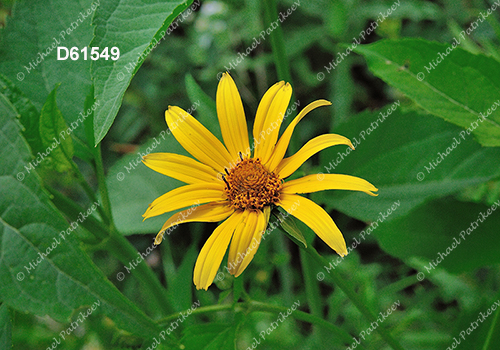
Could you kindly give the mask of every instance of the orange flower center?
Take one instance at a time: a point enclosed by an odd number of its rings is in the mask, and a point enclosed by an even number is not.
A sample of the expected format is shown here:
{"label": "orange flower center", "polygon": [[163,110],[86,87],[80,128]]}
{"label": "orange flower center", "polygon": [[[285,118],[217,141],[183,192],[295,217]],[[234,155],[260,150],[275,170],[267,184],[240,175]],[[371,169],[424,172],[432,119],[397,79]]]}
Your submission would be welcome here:
{"label": "orange flower center", "polygon": [[268,172],[261,163],[260,159],[245,159],[238,163],[235,167],[228,171],[226,170],[227,175],[223,176],[224,180],[226,184],[225,189],[226,194],[234,209],[262,209],[264,206],[277,203],[280,198],[280,192],[282,188],[282,181],[276,174]]}

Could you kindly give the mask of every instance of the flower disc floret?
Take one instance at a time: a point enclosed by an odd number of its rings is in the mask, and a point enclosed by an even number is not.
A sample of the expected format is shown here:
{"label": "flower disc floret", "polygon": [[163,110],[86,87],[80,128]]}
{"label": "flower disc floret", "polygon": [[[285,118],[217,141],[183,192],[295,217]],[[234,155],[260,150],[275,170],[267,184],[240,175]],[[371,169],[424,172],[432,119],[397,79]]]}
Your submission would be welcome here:
{"label": "flower disc floret", "polygon": [[223,176],[226,183],[225,192],[233,208],[238,210],[251,209],[261,209],[269,205],[278,203],[280,199],[280,193],[282,189],[282,180],[273,172],[269,172],[261,163],[260,159],[245,159],[238,163],[235,167],[230,170],[226,170],[227,175]]}

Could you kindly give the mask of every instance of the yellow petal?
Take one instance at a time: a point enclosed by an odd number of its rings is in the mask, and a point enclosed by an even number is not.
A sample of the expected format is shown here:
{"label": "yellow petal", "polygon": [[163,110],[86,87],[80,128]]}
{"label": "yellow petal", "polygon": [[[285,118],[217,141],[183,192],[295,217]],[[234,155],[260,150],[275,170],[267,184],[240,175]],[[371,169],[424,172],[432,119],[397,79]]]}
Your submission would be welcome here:
{"label": "yellow petal", "polygon": [[231,243],[228,256],[228,271],[237,277],[242,273],[251,261],[257,251],[261,241],[261,237],[265,230],[269,221],[270,207],[266,207],[264,211],[258,210],[245,210],[241,221],[236,228]]}
{"label": "yellow petal", "polygon": [[311,228],[316,234],[320,238],[330,247],[334,250],[341,256],[347,255],[346,245],[342,234],[329,215],[319,206],[310,200],[300,196],[292,194],[288,194],[282,193],[279,205],[289,213]]}
{"label": "yellow petal", "polygon": [[214,169],[191,158],[181,155],[169,153],[152,153],[143,157],[142,162],[150,168],[160,173],[184,182],[190,184],[202,182],[214,182],[221,181],[223,180],[218,180],[217,173]]}
{"label": "yellow petal", "polygon": [[322,100],[318,100],[311,103],[304,108],[288,126],[278,142],[270,159],[266,164],[268,171],[274,171],[284,157],[290,141],[293,132],[295,127],[302,118],[308,113],[318,107],[323,106],[331,105],[330,101]]}
{"label": "yellow petal", "polygon": [[306,143],[297,153],[290,157],[283,159],[278,166],[275,171],[281,178],[285,178],[289,176],[299,168],[305,161],[318,152],[328,147],[341,144],[347,145],[354,149],[354,148],[350,140],[340,135],[332,134],[326,134],[314,138]]}
{"label": "yellow petal", "polygon": [[[273,100],[280,89],[285,85],[285,81],[280,81],[282,82],[278,82],[269,88],[263,96],[259,104],[254,122],[253,129],[253,134],[254,140],[259,141],[259,139],[265,136],[265,132],[264,125],[270,106]],[[264,129],[264,135],[261,137],[261,133]]]}
{"label": "yellow petal", "polygon": [[354,176],[338,174],[320,174],[310,175],[297,179],[286,182],[283,185],[282,193],[294,194],[297,193],[308,193],[326,190],[346,190],[361,191],[373,196],[377,196],[377,194],[371,193],[379,190],[376,187],[367,181],[363,179]]}
{"label": "yellow petal", "polygon": [[247,124],[241,99],[236,86],[232,78],[228,73],[224,73],[221,78],[217,89],[216,100],[216,105],[218,118],[224,142],[234,161],[239,158],[239,151],[248,156],[250,152]]}
{"label": "yellow petal", "polygon": [[231,157],[229,153],[222,143],[207,129],[203,125],[190,115],[179,107],[169,105],[169,109],[165,113],[166,121],[172,133],[180,144],[192,155],[198,160],[219,172],[223,172],[225,167],[230,167],[231,161]]}
{"label": "yellow petal", "polygon": [[259,158],[264,165],[271,156],[274,148],[278,139],[280,127],[284,118],[292,93],[292,86],[288,83],[280,82],[278,90],[274,93],[276,85],[270,88],[263,98],[258,108],[256,117],[257,123],[254,127],[254,141],[255,149],[254,158]]}
{"label": "yellow petal", "polygon": [[160,244],[166,232],[168,236],[171,230],[168,229],[179,224],[189,222],[218,222],[224,220],[231,215],[235,211],[228,204],[227,202],[212,202],[204,205],[196,206],[172,215],[165,223],[156,237],[155,242],[156,245]]}
{"label": "yellow petal", "polygon": [[242,214],[244,212],[239,211],[235,211],[230,217],[216,228],[204,245],[197,259],[194,270],[193,281],[197,289],[204,288],[206,291],[213,281],[224,256],[236,226],[241,222]]}
{"label": "yellow petal", "polygon": [[175,189],[159,197],[152,202],[143,216],[145,219],[178,209],[214,201],[220,201],[225,199],[224,189],[223,185],[216,183],[199,183],[195,184],[187,185]]}

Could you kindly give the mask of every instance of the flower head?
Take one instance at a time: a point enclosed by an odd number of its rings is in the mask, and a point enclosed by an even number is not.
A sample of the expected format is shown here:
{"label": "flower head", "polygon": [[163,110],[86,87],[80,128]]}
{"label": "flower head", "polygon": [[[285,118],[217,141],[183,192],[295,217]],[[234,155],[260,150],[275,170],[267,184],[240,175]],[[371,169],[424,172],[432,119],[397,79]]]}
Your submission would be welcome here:
{"label": "flower head", "polygon": [[193,280],[197,288],[207,289],[212,283],[229,245],[228,262],[228,271],[237,277],[245,270],[255,254],[268,224],[272,206],[279,206],[311,228],[325,243],[342,256],[348,254],[342,234],[328,214],[319,206],[310,200],[297,194],[333,189],[361,191],[373,195],[377,188],[365,180],[353,176],[336,174],[312,175],[284,182],[293,173],[311,156],[327,147],[343,144],[355,149],[347,138],[334,134],[321,135],[309,141],[294,155],[284,158],[294,129],[300,120],[308,113],[317,107],[331,105],[327,100],[318,100],[307,105],[289,125],[279,138],[279,130],[292,94],[291,85],[282,81],[275,84],[265,93],[258,107],[253,127],[253,141],[250,145],[242,102],[234,81],[229,74],[224,73],[219,83],[216,98],[217,113],[224,144],[194,118],[179,107],[169,106],[165,114],[167,124],[177,141],[196,159],[171,153],[157,153],[146,155],[143,159],[144,164],[156,171],[179,180],[187,184],[161,196],[151,203],[143,216],[147,218],[198,204],[202,205],[177,212],[166,221],[156,238],[155,243],[160,244],[166,230],[180,223],[196,221],[209,222],[222,222],[206,241],[196,261]]}

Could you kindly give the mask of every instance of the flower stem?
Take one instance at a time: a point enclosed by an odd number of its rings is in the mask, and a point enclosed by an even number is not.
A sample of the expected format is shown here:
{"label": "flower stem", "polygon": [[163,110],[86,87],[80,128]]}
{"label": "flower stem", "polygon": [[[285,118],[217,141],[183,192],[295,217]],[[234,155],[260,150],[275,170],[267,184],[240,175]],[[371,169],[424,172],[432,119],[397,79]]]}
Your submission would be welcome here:
{"label": "flower stem", "polygon": [[[252,312],[260,311],[261,312],[268,312],[276,314],[283,312],[287,313],[289,308],[278,306],[256,301],[247,301],[245,302],[241,302],[234,304],[211,305],[209,306],[199,307],[192,311],[191,314],[206,314],[224,311],[237,310],[235,311],[245,310]],[[291,314],[295,319],[310,323],[319,325],[333,332],[337,336],[347,343],[352,343],[353,339],[347,332],[328,322],[319,317],[310,314],[299,310],[295,310]],[[176,313],[156,321],[159,325],[163,326],[179,317],[179,313]]]}
{"label": "flower stem", "polygon": [[[90,201],[94,202],[92,203],[98,202],[93,189],[90,186],[80,171],[80,170],[76,164],[72,159],[69,159],[69,161],[73,170],[74,174],[77,176],[78,182],[82,187],[86,193]],[[100,207],[102,206],[97,206],[97,209],[100,215],[103,220],[106,218],[106,214],[102,208]]]}
{"label": "flower stem", "polygon": [[387,286],[380,290],[380,294],[389,295],[391,295],[400,292],[401,290],[420,282],[415,278],[415,274],[404,278],[398,281]]}
{"label": "flower stem", "polygon": [[483,345],[482,350],[487,350],[490,348],[490,344],[496,327],[497,327],[498,320],[499,318],[500,312],[496,312],[487,334],[485,341]]}
{"label": "flower stem", "polygon": [[109,226],[111,230],[116,230],[113,220],[112,215],[111,206],[109,198],[104,170],[102,159],[101,146],[99,143],[96,147],[95,158],[95,170],[99,186],[103,209],[105,214],[103,220],[107,226]]}
{"label": "flower stem", "polygon": [[[116,231],[110,231],[101,221],[90,215],[81,224],[86,230],[94,235],[110,253],[122,263],[126,265],[139,258],[137,250],[130,244],[130,242]],[[136,278],[142,282],[146,289],[150,300],[165,314],[171,313],[173,309],[170,305],[170,301],[166,297],[164,289],[149,266],[142,260],[131,272]],[[86,210],[70,199],[48,186],[44,187],[52,194],[52,201],[56,207],[68,217],[71,221],[77,221],[78,216]]]}
{"label": "flower stem", "polygon": [[[153,297],[152,302],[161,310],[164,315],[171,313],[174,310],[170,303],[165,290],[156,276],[146,261],[142,260],[130,271],[137,278]],[[133,261],[137,261],[140,257],[138,252],[134,246],[124,237],[116,231],[111,231],[109,239],[106,243],[107,250],[111,253],[124,264],[129,264]]]}
{"label": "flower stem", "polygon": [[[333,332],[337,336],[343,339],[343,341],[348,343],[352,343],[353,339],[347,332],[329,322],[324,320],[321,318],[316,316],[299,310],[296,310],[291,313],[295,319],[314,324],[321,326]],[[247,307],[252,311],[259,311],[275,313],[288,312],[289,308],[280,306],[277,306],[261,302],[255,301],[250,301]]]}
{"label": "flower stem", "polygon": [[[219,304],[201,307],[195,309],[190,312],[192,314],[207,314],[214,313],[222,311],[229,311],[234,309],[232,308],[237,308],[237,306],[241,305],[246,303],[238,303],[234,304]],[[178,312],[165,317],[155,321],[159,326],[166,326],[170,321],[174,320],[178,317],[180,313]],[[187,312],[188,310],[183,311]]]}
{"label": "flower stem", "polygon": [[[47,185],[44,185],[45,189],[52,195],[52,203],[63,213],[70,219],[73,221],[77,220],[80,214],[85,212],[86,210],[69,198],[65,196],[58,191],[54,189]],[[102,241],[108,238],[109,232],[107,228],[95,217],[90,215],[86,217],[86,219],[81,221],[80,225],[93,235],[98,241]]]}
{"label": "flower stem", "polygon": [[160,310],[162,310],[163,314],[167,314],[173,311],[172,307],[164,289],[157,277],[143,259],[139,255],[135,247],[124,237],[119,233],[113,221],[110,201],[105,177],[100,145],[99,143],[95,155],[95,169],[98,181],[99,189],[105,214],[103,221],[108,226],[109,232],[109,238],[106,243],[107,250],[120,260],[125,265],[129,264],[133,261],[137,261],[138,257],[142,259],[131,272],[142,282],[144,286],[153,297],[153,301]]}
{"label": "flower stem", "polygon": [[[277,267],[279,272],[280,284],[283,293],[283,297],[282,301],[287,304],[292,304],[293,286],[293,272],[290,264],[283,264]],[[287,240],[283,234],[277,234],[273,240],[274,248],[278,254],[282,254],[284,255],[289,254],[289,249],[287,245]]]}
{"label": "flower stem", "polygon": [[[366,318],[370,322],[376,321],[376,317],[354,290],[346,284],[336,270],[332,269],[328,275],[333,281],[347,296],[356,307]],[[387,329],[382,325],[376,328],[376,329],[384,340],[395,350],[404,350],[397,340],[392,337]],[[325,266],[330,264],[326,259],[319,255],[311,244],[304,248],[303,246],[299,247],[307,251],[319,264]]]}
{"label": "flower stem", "polygon": [[[311,314],[323,318],[323,309],[320,296],[319,287],[317,281],[313,272],[313,264],[311,256],[307,254],[304,250],[299,250],[302,271],[304,278],[305,286],[305,290]],[[314,335],[318,337],[322,338],[322,330],[315,326],[314,331]]]}

